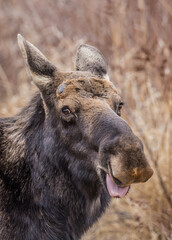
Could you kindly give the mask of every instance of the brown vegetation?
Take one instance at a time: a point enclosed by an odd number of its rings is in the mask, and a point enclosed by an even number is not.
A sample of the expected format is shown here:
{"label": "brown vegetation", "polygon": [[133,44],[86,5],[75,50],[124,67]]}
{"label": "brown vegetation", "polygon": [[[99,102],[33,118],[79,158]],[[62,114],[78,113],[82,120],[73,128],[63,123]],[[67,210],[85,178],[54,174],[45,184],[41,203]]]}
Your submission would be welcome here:
{"label": "brown vegetation", "polygon": [[116,239],[125,240],[157,240],[170,240],[172,236],[172,150],[172,124],[171,120],[172,116],[172,33],[171,29],[172,23],[172,5],[171,0],[128,0],[124,1],[110,0],[95,1],[73,0],[49,0],[41,2],[37,0],[26,1],[18,0],[0,0],[0,97],[0,117],[14,114],[28,101],[35,90],[25,72],[24,64],[17,45],[16,35],[19,32],[41,50],[59,69],[68,70],[74,68],[71,59],[78,45],[83,42],[94,45],[100,49],[108,60],[110,77],[120,90],[126,104],[123,113],[124,117],[144,143],[146,154],[154,170],[154,175],[148,183],[135,185],[124,200],[113,200],[109,209],[102,219],[86,235],[84,239],[89,240],[93,239],[110,240]]}

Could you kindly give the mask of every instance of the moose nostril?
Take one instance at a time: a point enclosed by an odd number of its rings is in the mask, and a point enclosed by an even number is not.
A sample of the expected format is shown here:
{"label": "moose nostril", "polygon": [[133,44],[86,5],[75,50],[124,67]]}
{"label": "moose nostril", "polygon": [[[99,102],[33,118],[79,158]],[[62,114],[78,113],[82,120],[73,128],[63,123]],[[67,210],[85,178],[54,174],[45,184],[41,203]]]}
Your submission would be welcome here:
{"label": "moose nostril", "polygon": [[113,178],[114,180],[117,185],[122,185],[122,182],[121,181],[114,177]]}

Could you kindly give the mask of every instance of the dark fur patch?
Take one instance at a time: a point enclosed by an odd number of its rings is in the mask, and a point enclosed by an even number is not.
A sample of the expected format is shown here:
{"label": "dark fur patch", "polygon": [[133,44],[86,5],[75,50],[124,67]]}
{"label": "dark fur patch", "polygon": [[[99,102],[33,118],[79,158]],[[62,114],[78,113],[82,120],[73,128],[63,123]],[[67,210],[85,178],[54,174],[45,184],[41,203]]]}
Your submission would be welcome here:
{"label": "dark fur patch", "polygon": [[[80,133],[73,129],[61,129],[62,125],[57,120],[56,112],[53,109],[45,123],[45,113],[40,95],[38,93],[34,98],[28,107],[24,108],[22,112],[17,116],[13,118],[5,119],[0,121],[1,135],[2,133],[0,144],[4,148],[1,154],[0,189],[1,193],[0,202],[0,208],[2,216],[7,218],[6,223],[1,221],[0,226],[2,239],[24,240],[37,239],[43,240],[46,239],[79,239],[82,233],[101,215],[109,201],[109,197],[106,193],[106,189],[102,188],[101,184],[93,165],[90,161],[87,153],[89,146],[86,142],[82,140]],[[100,204],[97,207],[96,211],[89,216],[87,208],[96,198],[101,196]],[[19,139],[11,143],[13,130],[18,128]],[[17,145],[24,138],[25,148],[21,153]],[[70,142],[75,137],[75,141]],[[10,155],[12,151],[16,153]],[[21,156],[24,152],[24,156]]]}

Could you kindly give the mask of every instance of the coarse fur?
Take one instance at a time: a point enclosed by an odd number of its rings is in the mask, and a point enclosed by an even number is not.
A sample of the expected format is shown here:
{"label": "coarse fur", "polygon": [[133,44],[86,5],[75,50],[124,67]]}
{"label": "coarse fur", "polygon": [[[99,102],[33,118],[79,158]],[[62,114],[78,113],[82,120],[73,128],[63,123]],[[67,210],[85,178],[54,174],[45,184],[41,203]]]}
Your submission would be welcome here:
{"label": "coarse fur", "polygon": [[76,55],[76,72],[60,73],[54,65],[49,62],[39,50],[19,35],[19,45],[31,76],[39,91],[27,106],[15,117],[0,119],[0,239],[7,240],[78,240],[87,229],[102,215],[109,203],[110,199],[106,184],[106,176],[111,166],[111,176],[121,187],[128,186],[132,183],[146,181],[151,177],[152,171],[144,155],[142,143],[134,134],[126,122],[120,117],[121,99],[112,83],[106,79],[107,71],[105,59],[97,49],[88,45],[80,45]]}

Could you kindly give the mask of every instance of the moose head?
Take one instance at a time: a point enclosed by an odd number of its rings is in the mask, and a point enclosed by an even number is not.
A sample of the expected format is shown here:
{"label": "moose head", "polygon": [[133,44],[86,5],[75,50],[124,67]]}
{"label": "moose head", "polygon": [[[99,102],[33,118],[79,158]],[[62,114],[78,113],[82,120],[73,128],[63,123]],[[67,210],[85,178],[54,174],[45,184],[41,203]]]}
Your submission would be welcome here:
{"label": "moose head", "polygon": [[[40,91],[45,111],[45,125],[49,118],[53,118],[51,127],[57,130],[62,143],[65,144],[69,156],[75,156],[75,161],[70,161],[70,157],[66,157],[69,171],[71,169],[72,176],[78,183],[78,187],[91,194],[92,183],[95,180],[104,186],[111,197],[124,197],[133,183],[145,182],[152,176],[153,172],[145,156],[142,142],[133,132],[125,120],[121,116],[121,110],[123,102],[115,87],[108,77],[106,62],[99,50],[92,46],[84,44],[78,48],[76,56],[76,71],[65,73],[61,72],[35,47],[20,35],[18,35],[19,46],[28,67],[29,73],[33,81]],[[85,182],[85,188],[80,182]],[[54,143],[59,140],[53,139]]]}

